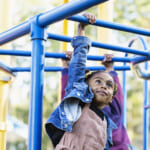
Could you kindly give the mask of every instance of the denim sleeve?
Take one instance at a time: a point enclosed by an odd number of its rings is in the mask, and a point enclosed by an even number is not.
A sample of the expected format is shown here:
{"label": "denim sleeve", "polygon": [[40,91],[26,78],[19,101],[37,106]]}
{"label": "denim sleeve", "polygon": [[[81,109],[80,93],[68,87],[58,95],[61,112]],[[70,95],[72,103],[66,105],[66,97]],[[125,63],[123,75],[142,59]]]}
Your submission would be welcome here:
{"label": "denim sleeve", "polygon": [[87,54],[89,50],[91,43],[90,39],[86,37],[82,36],[77,36],[73,38],[71,43],[74,49],[74,52],[71,61],[69,65],[68,82],[67,86],[65,90],[65,95],[64,99],[71,98],[76,98],[84,102],[89,103],[90,103],[92,98],[93,98],[93,94],[91,90],[88,86],[87,83],[83,82],[85,81],[85,72],[86,66]]}
{"label": "denim sleeve", "polygon": [[64,131],[71,132],[72,130],[73,124],[77,121],[81,114],[82,109],[81,111],[80,101],[82,101],[85,103],[89,103],[92,101],[93,95],[93,94],[87,83],[84,82],[85,78],[85,71],[86,65],[87,53],[89,50],[91,41],[86,37],[78,36],[79,37],[74,37],[72,41],[72,45],[74,49],[74,52],[69,66],[68,81],[64,99],[62,100],[60,105],[56,108],[49,118],[47,122],[47,124],[51,125],[51,124],[57,128]]}
{"label": "denim sleeve", "polygon": [[74,49],[74,52],[70,63],[69,66],[68,82],[69,84],[67,86],[66,91],[70,89],[72,89],[74,81],[75,82],[84,82],[85,76],[85,70],[86,64],[87,54],[89,50],[91,42],[90,42],[89,38],[81,36],[78,36],[73,38],[71,43]]}
{"label": "denim sleeve", "polygon": [[87,53],[89,50],[91,41],[87,37],[79,36],[78,36],[73,38],[71,43],[74,49],[74,52],[70,63],[69,66],[68,80],[67,87],[65,90],[65,96],[58,109],[59,109],[59,114],[60,122],[57,124],[56,125],[61,129],[70,132],[72,131],[72,127],[75,122],[77,121],[81,114],[82,109],[81,111],[80,101],[81,101],[85,103],[89,103],[92,101],[93,95],[93,94],[87,83],[85,83],[85,71],[86,65]]}

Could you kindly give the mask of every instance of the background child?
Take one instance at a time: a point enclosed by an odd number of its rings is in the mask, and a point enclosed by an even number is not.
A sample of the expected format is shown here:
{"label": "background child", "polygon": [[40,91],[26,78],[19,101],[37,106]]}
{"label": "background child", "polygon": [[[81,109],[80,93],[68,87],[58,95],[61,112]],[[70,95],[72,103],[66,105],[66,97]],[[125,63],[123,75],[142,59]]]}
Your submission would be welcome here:
{"label": "background child", "polygon": [[[113,55],[111,54],[105,54],[104,57],[104,61],[103,59],[102,63],[105,67],[106,71],[111,72],[109,73],[113,76],[114,80],[118,86],[117,92],[111,103],[102,110],[105,111],[114,122],[117,126],[117,129],[114,129],[112,132],[112,141],[113,145],[111,148],[111,150],[128,150],[129,147],[131,147],[127,132],[124,126],[122,121],[123,117],[123,95],[122,90],[117,73],[114,71],[113,67],[114,63],[112,61]],[[62,98],[62,100],[65,94],[65,90],[68,80],[68,72],[69,60],[62,59],[62,66],[63,66],[61,82],[62,82],[61,86],[62,86],[61,94]],[[70,60],[72,56],[72,52],[71,51],[67,51],[65,52],[64,52],[67,58],[68,57]]]}

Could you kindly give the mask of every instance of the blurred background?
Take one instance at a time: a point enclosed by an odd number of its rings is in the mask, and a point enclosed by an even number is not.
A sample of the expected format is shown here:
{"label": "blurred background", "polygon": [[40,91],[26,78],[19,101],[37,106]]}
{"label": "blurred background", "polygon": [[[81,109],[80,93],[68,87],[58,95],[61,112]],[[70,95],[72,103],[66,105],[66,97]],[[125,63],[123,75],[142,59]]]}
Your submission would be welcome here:
{"label": "blurred background", "polygon": [[[8,85],[7,90],[5,94],[5,98],[8,102],[8,109],[7,124],[8,128],[7,133],[7,150],[26,150],[28,142],[28,119],[30,96],[30,84],[31,74],[27,71],[22,73],[17,73],[17,76],[12,83]],[[95,14],[98,19],[106,20],[127,25],[148,29],[150,29],[150,2],[147,0],[128,0],[124,1],[120,0],[114,0],[104,5],[91,8],[86,11]],[[45,12],[63,4],[68,1],[58,0],[41,0],[0,0],[0,33],[28,20],[32,17],[40,13]],[[136,77],[132,71],[127,71],[127,130],[132,143],[136,149],[142,150],[143,135],[142,137],[143,128],[143,80]],[[42,146],[42,150],[52,150],[51,142],[46,134],[44,126],[45,123],[51,113],[56,107],[60,101],[60,72],[45,72],[44,83],[43,112],[43,123]],[[115,45],[127,47],[129,42],[134,35],[134,34],[117,31],[94,26],[88,26],[86,29],[87,36],[91,38],[92,41],[97,41],[104,42]],[[68,36],[72,36],[76,34],[76,30],[77,23],[70,21],[67,24],[67,30],[65,33],[63,26],[65,21],[60,21],[60,22],[50,25],[47,32],[59,34],[67,34]],[[25,36],[0,47],[1,48],[19,50],[27,50],[31,51],[32,47],[31,41],[29,36]],[[29,67],[31,64],[31,58],[15,56],[0,56],[0,59],[4,60],[5,64],[12,67]],[[67,44],[49,39],[46,43],[46,52],[61,52],[65,50],[72,50],[72,49],[69,43]],[[61,66],[61,61],[57,59],[48,58],[44,60],[46,66]],[[109,50],[95,49],[94,48],[89,52],[93,55],[97,54],[102,55]],[[139,42],[135,42],[132,48],[143,49],[143,48]],[[109,53],[113,53],[116,56],[124,56],[124,53],[109,51]],[[96,63],[88,61],[88,65],[99,65],[100,61]],[[150,38],[144,37],[148,44],[148,47],[150,44]],[[118,70],[118,73],[121,81],[122,79],[122,72]],[[116,65],[123,65],[120,63],[116,63]],[[129,56],[133,57],[130,53]],[[0,71],[0,77],[2,74]],[[150,148],[150,142],[149,144],[149,150]]]}

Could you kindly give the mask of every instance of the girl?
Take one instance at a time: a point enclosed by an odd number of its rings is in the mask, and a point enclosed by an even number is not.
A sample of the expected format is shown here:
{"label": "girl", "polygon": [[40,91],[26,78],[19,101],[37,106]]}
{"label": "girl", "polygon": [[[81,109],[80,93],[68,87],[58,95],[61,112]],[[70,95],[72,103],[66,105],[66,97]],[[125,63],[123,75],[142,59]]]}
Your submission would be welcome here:
{"label": "girl", "polygon": [[[74,49],[74,52],[71,61],[69,65],[69,75],[68,82],[64,99],[51,115],[47,122],[46,126],[46,130],[51,139],[56,150],[99,150],[108,149],[112,143],[112,130],[116,128],[115,124],[110,120],[106,113],[101,110],[107,105],[111,103],[114,96],[117,88],[112,76],[107,72],[103,71],[93,72],[89,74],[85,77],[85,73],[87,52],[89,51],[90,45],[90,41],[87,37],[83,37],[86,24],[79,23],[78,28],[78,36],[74,37],[71,43]],[[89,20],[90,23],[94,23],[96,18],[89,14],[86,16]]]}

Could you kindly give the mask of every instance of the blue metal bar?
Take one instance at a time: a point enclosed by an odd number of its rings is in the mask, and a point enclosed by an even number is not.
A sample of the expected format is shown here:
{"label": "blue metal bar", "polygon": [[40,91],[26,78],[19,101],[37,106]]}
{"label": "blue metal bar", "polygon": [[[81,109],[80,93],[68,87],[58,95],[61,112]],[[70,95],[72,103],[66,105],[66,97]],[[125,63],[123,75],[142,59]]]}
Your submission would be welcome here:
{"label": "blue metal bar", "polygon": [[65,42],[71,42],[72,38],[72,37],[58,34],[48,33],[48,39],[51,39]]}
{"label": "blue metal bar", "polygon": [[27,21],[23,23],[8,30],[2,33],[0,33],[0,45],[4,44],[12,40],[22,36],[30,32],[30,23],[31,22]]}
{"label": "blue metal bar", "polygon": [[132,63],[133,65],[146,61],[150,60],[150,57],[142,56],[136,56],[132,58]]}
{"label": "blue metal bar", "polygon": [[[129,47],[131,47],[134,42],[138,40],[140,40],[141,43],[144,49],[144,50],[148,50],[147,44],[145,40],[142,38],[144,37],[138,36],[134,37],[129,43]],[[150,59],[149,55],[148,57],[142,56],[135,56],[134,58],[133,56],[132,63],[133,65],[136,64],[149,60],[150,60]],[[148,51],[149,52],[150,54],[150,51]]]}
{"label": "blue metal bar", "polygon": [[17,74],[13,73],[12,68],[8,67],[8,66],[1,62],[0,63],[0,70],[4,71],[6,73],[10,74],[12,76],[16,77],[16,75]]}
{"label": "blue metal bar", "polygon": [[[127,122],[127,112],[126,114],[127,106],[127,98],[126,85],[126,71],[123,71],[123,82],[122,80],[123,84],[123,123],[125,128],[126,128]],[[125,66],[125,65],[124,64],[124,66]]]}
{"label": "blue metal bar", "polygon": [[[117,23],[113,23],[106,21],[97,19],[96,22],[97,23],[92,24],[92,25],[104,27],[106,28],[118,30],[127,32],[134,33],[147,36],[150,36],[150,30],[146,29],[148,30],[144,29],[135,27],[124,25]],[[83,16],[77,15],[73,15],[75,16],[72,16],[66,19],[80,22],[87,23],[89,24],[88,20]]]}
{"label": "blue metal bar", "polygon": [[[112,61],[117,62],[131,62],[132,60],[132,58],[127,57],[129,58],[123,57],[114,57],[113,56]],[[87,60],[102,60],[100,61],[104,60],[104,56],[98,56],[94,55],[96,56],[92,55],[88,55],[87,58]]]}
{"label": "blue metal bar", "polygon": [[[138,50],[126,47],[117,46],[109,44],[99,43],[101,42],[96,42],[92,41],[92,46],[94,47],[106,49],[117,51],[122,52],[130,53],[139,55],[150,56],[149,52],[143,51]],[[48,37],[49,39],[53,39],[61,41],[70,42],[72,38],[71,37],[55,34],[56,35],[49,33],[48,32]]]}
{"label": "blue metal bar", "polygon": [[[147,70],[141,69],[141,66],[140,68],[139,63],[147,60],[150,60],[150,57],[145,57],[145,59],[143,55],[142,57],[140,56],[133,58],[131,62],[133,70],[137,76],[143,79],[147,79],[146,80],[150,79],[150,72],[147,71],[148,69]],[[138,37],[137,39],[141,39],[140,40],[144,48],[144,50],[147,50],[147,46],[146,43],[142,37]]]}
{"label": "blue metal bar", "polygon": [[[143,121],[143,150],[148,150],[148,143],[149,139],[148,141],[149,126],[149,120],[148,109],[145,109],[145,107],[148,103],[148,99],[149,95],[148,92],[148,81],[146,80],[144,80],[144,87],[143,92],[144,100],[143,105],[144,109],[143,116],[144,114]],[[148,62],[146,62],[145,65],[145,69],[148,69]]]}
{"label": "blue metal bar", "polygon": [[[26,56],[24,57],[28,56],[31,56],[31,52],[30,51],[12,50],[4,50],[0,49],[0,55],[6,55],[21,56]],[[66,59],[66,57],[64,53],[56,53],[46,52],[45,55],[45,57],[52,58],[62,58]],[[132,60],[132,58],[120,57],[115,57],[111,60],[117,62],[131,62]],[[104,60],[104,56],[90,55],[88,55],[87,58],[89,60],[93,60],[97,61],[98,60]]]}
{"label": "blue metal bar", "polygon": [[[123,123],[125,128],[126,128],[127,122],[127,93],[126,82],[127,84],[126,79],[126,71],[123,71],[122,74],[123,80],[122,78],[123,92]],[[126,53],[125,56],[126,57],[129,55]],[[126,64],[124,61],[124,66],[126,66]]]}
{"label": "blue metal bar", "polygon": [[[31,71],[30,67],[13,67],[15,68],[11,68],[13,72],[30,72]],[[45,71],[47,72],[52,71],[61,71],[62,69],[62,67],[45,67],[44,70]],[[123,71],[121,70],[126,70],[126,71],[130,70],[130,66],[114,66],[114,70]],[[87,67],[87,69],[92,71],[95,70],[104,70],[106,69],[102,66],[90,66],[92,67]]]}
{"label": "blue metal bar", "polygon": [[44,14],[40,16],[39,20],[39,24],[42,26],[46,26],[53,23],[68,17],[78,13],[86,9],[90,9],[89,8],[96,5],[107,1],[108,0],[86,0],[82,1],[78,0],[72,0],[74,1],[70,1],[70,2],[55,8],[55,9],[48,11],[50,12],[44,13]]}
{"label": "blue metal bar", "polygon": [[[108,0],[83,0],[85,1],[78,0],[74,0],[55,8],[49,11],[42,14],[36,15],[38,16],[38,20],[37,21],[40,26],[45,27],[50,24],[54,23],[61,20],[78,13],[84,10],[96,5],[104,2]],[[4,44],[8,42],[26,34],[30,32],[30,24],[34,18],[30,18],[32,19],[28,21],[23,23],[20,25],[14,27],[7,31],[0,34],[0,45]]]}
{"label": "blue metal bar", "polygon": [[[145,107],[148,103],[149,96],[148,87],[148,81],[146,80],[144,80],[144,87],[143,92],[144,100],[143,104],[144,110],[143,115],[144,113],[143,124],[143,148],[144,150],[148,150],[148,140],[149,142],[148,138],[149,139],[148,135],[149,137],[148,132],[149,134],[149,120],[148,109],[145,109]],[[145,69],[148,70],[148,62],[145,62]],[[144,43],[143,45],[145,50],[147,49],[147,45]]]}
{"label": "blue metal bar", "polygon": [[150,104],[146,105],[143,107],[146,109],[150,109]]}
{"label": "blue metal bar", "polygon": [[22,56],[26,57],[31,56],[31,51],[17,50],[12,50],[0,49],[0,55],[5,55],[18,56]]}
{"label": "blue metal bar", "polygon": [[[116,70],[120,71],[124,70],[128,71],[126,70],[130,70],[130,66],[114,66],[113,69]],[[87,67],[87,69],[92,71],[93,70],[105,70],[105,67],[103,66],[97,66],[93,67],[94,66],[90,67]]]}
{"label": "blue metal bar", "polygon": [[29,123],[29,127],[28,150],[41,150],[42,132],[42,117],[43,99],[43,89],[44,71],[44,41],[46,40],[45,33],[45,29],[38,26],[35,21],[31,23],[31,30],[32,48],[32,60],[31,79],[31,91],[30,104]]}
{"label": "blue metal bar", "polygon": [[136,49],[127,48],[119,46],[115,46],[108,44],[106,44],[98,42],[92,42],[92,46],[100,48],[112,50],[122,52],[130,53],[140,55],[149,56],[150,54],[148,52],[136,50]]}
{"label": "blue metal bar", "polygon": [[150,79],[150,72],[149,72],[146,70],[142,70],[138,64],[134,65],[132,65],[132,68],[135,73],[138,77],[143,79],[148,80]]}

